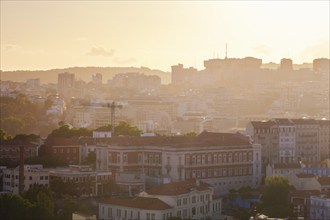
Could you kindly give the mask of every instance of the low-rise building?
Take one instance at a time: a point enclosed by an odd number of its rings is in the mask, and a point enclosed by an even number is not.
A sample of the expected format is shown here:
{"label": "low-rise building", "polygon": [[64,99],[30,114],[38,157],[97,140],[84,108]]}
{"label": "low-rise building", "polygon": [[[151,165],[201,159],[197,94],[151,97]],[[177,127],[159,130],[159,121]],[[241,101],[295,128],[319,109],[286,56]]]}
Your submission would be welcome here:
{"label": "low-rise building", "polygon": [[328,193],[329,194],[325,194],[317,196],[311,196],[310,199],[310,214],[309,219],[314,220],[326,220],[330,219],[330,194]]}
{"label": "low-rise building", "polygon": [[272,176],[276,175],[280,176],[289,177],[291,176],[302,172],[302,168],[300,163],[277,163],[273,164],[268,164],[266,168],[266,176]]}
{"label": "low-rise building", "polygon": [[[27,191],[34,184],[43,185],[47,187],[49,186],[49,175],[48,171],[44,170],[42,165],[24,165],[24,191]],[[5,169],[3,171],[3,190],[6,191],[10,192],[14,194],[18,194],[19,192],[19,167],[15,168],[11,168]]]}
{"label": "low-rise building", "polygon": [[316,190],[321,191],[321,187],[318,181],[317,180],[316,176],[315,176],[312,174],[298,173],[300,174],[293,175],[288,178],[289,180],[289,184],[295,187],[296,190]]}
{"label": "low-rise building", "polygon": [[27,158],[34,157],[38,156],[38,150],[40,145],[36,143],[32,143],[27,141],[4,140],[0,140],[0,159],[10,159],[14,161],[18,161],[20,156],[20,147],[24,147],[24,158]]}
{"label": "low-rise building", "polygon": [[221,219],[222,199],[214,197],[212,186],[199,180],[189,180],[165,184],[140,193],[137,197],[123,198],[112,198],[104,200],[99,203],[99,219],[147,219],[151,220],[166,219],[173,217],[196,219]]}
{"label": "low-rise building", "polygon": [[233,134],[229,133],[216,133],[204,132],[196,137],[186,137],[182,136],[170,137],[163,137],[159,136],[151,137],[118,137],[105,140],[103,144],[98,144],[96,151],[96,168],[100,170],[110,170],[114,175],[119,172],[137,172],[144,173],[146,177],[146,182],[148,186],[154,186],[162,183],[175,182],[198,178],[214,186],[216,195],[224,194],[231,189],[238,189],[244,186],[249,186],[253,188],[258,187],[261,182],[261,148],[259,144],[251,144],[248,138],[238,133]]}
{"label": "low-rise building", "polygon": [[88,195],[102,195],[104,192],[104,185],[108,183],[112,178],[111,172],[107,172],[93,171],[91,167],[86,165],[71,165],[66,168],[61,168],[50,170],[49,173],[52,185],[52,180],[59,178],[64,182],[71,182],[77,184],[77,189],[81,194]]}

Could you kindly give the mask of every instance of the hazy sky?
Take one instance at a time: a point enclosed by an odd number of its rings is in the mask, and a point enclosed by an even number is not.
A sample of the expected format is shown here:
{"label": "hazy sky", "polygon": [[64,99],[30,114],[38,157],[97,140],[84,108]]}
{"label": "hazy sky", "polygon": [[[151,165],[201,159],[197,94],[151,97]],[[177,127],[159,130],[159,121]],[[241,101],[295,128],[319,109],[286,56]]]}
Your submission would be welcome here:
{"label": "hazy sky", "polygon": [[202,69],[204,60],[216,57],[223,58],[225,54],[225,45],[228,44],[228,57],[241,57],[251,56],[263,59],[264,63],[272,61],[278,63],[282,57],[292,58],[294,63],[312,62],[313,58],[324,57],[329,57],[329,1],[273,1],[236,1],[232,2],[222,1],[191,1],[158,1],[154,2],[144,1],[127,1],[123,2],[109,1],[12,1],[1,1],[1,70],[11,70],[26,69],[30,70],[58,68],[77,66],[144,66],[165,71],[170,71],[170,66],[181,62],[185,66],[192,66]]}

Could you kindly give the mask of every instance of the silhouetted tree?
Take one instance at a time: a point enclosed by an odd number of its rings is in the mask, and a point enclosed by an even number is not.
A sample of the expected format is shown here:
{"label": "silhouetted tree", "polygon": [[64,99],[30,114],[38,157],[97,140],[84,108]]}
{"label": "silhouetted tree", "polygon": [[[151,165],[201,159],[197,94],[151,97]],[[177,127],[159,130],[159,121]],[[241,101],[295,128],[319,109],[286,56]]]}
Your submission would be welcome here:
{"label": "silhouetted tree", "polygon": [[0,129],[0,140],[11,140],[12,138],[12,136],[7,133],[7,132],[2,129]]}

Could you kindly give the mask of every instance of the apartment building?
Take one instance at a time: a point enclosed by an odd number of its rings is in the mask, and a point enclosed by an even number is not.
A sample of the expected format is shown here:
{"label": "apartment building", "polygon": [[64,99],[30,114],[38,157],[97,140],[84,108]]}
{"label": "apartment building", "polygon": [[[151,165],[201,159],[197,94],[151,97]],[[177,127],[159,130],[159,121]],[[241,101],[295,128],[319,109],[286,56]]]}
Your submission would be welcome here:
{"label": "apartment building", "polygon": [[[24,191],[27,191],[34,184],[49,186],[49,175],[48,171],[44,170],[42,165],[24,165]],[[12,193],[14,194],[18,194],[19,192],[19,167],[15,167],[17,168],[8,168],[3,170],[3,191],[7,191]]]}
{"label": "apartment building", "polygon": [[76,184],[78,190],[81,194],[88,195],[93,195],[95,196],[104,194],[104,184],[108,183],[111,180],[112,176],[110,172],[101,172],[93,171],[92,168],[86,165],[71,165],[67,168],[63,168],[53,169],[49,170],[49,174],[51,181],[56,179],[60,179],[64,182],[71,182]]}
{"label": "apartment building", "polygon": [[1,140],[0,143],[0,159],[10,159],[14,161],[18,161],[20,156],[20,147],[24,147],[24,158],[34,157],[38,156],[38,154],[39,144],[29,142],[25,141],[5,140]]}
{"label": "apartment building", "polygon": [[146,181],[147,185],[157,185],[168,182],[175,182],[197,178],[201,179],[214,187],[216,195],[225,193],[231,189],[237,189],[244,186],[256,187],[259,186],[261,179],[261,146],[258,144],[251,144],[248,138],[241,134],[203,132],[196,137],[188,137],[180,136],[166,137],[162,136],[148,137],[113,138],[106,140],[102,145],[100,142],[96,148],[96,168],[100,170],[110,170],[114,175],[119,172],[138,172],[146,174]]}
{"label": "apartment building", "polygon": [[327,194],[316,196],[311,196],[310,199],[310,210],[309,208],[310,214],[309,219],[314,220],[325,220],[330,219],[330,195],[329,193]]}
{"label": "apartment building", "polygon": [[195,219],[221,219],[222,199],[214,197],[212,186],[202,181],[193,179],[192,180],[180,181],[180,182],[164,184],[141,193],[136,197],[124,198],[111,198],[103,200],[99,204],[99,215],[100,219],[145,219],[154,220],[163,219],[165,220],[172,217]]}
{"label": "apartment building", "polygon": [[309,162],[317,162],[321,160],[321,158],[325,158],[329,157],[329,151],[330,147],[329,134],[330,123],[329,120],[303,119],[273,119],[266,121],[252,121],[247,124],[246,128],[246,132],[252,139],[254,143],[258,143],[262,145],[263,159],[272,163],[295,163],[300,161]]}

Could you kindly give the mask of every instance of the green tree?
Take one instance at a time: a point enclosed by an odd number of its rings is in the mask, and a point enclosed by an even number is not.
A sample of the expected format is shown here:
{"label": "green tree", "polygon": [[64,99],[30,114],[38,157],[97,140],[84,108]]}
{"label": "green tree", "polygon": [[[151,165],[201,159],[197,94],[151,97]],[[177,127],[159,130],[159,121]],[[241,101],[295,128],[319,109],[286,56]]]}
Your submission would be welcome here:
{"label": "green tree", "polygon": [[73,199],[69,197],[65,197],[62,201],[61,199],[61,204],[59,208],[58,213],[56,217],[57,219],[62,220],[71,220],[72,218],[72,213],[76,211],[78,208],[78,202]]}
{"label": "green tree", "polygon": [[13,140],[28,141],[37,141],[41,138],[40,137],[39,135],[32,134],[26,135],[28,134],[17,134],[13,139]]}
{"label": "green tree", "polygon": [[21,220],[25,220],[32,219],[31,216],[33,205],[27,200],[23,198],[19,195],[6,194],[0,196],[0,218],[3,219],[10,220],[14,220],[18,219]]}
{"label": "green tree", "polygon": [[265,185],[263,189],[262,190],[262,194],[261,199],[262,203],[260,207],[262,209],[262,213],[263,213],[269,216],[280,217],[284,217],[288,216],[292,213],[291,212],[288,199],[290,188],[289,182],[287,178],[280,176],[270,176],[265,179]]}
{"label": "green tree", "polygon": [[96,163],[96,153],[94,152],[90,152],[87,156],[84,162],[84,164],[91,165],[94,167],[95,167]]}
{"label": "green tree", "polygon": [[1,128],[5,130],[7,132],[12,135],[15,135],[19,133],[23,133],[25,126],[25,125],[24,121],[20,118],[14,116],[10,116],[1,120]]}
{"label": "green tree", "polygon": [[12,138],[7,132],[2,129],[0,129],[0,140],[11,140]]}
{"label": "green tree", "polygon": [[[124,121],[122,121],[116,126],[115,127],[115,135],[132,136],[140,136],[142,133],[142,131],[138,128],[136,126],[132,126],[128,123]],[[102,126],[94,130],[97,131],[112,131],[112,125],[104,125],[106,126]]]}
{"label": "green tree", "polygon": [[85,128],[74,128],[70,129],[69,125],[65,124],[66,125],[63,125],[58,128],[53,130],[49,136],[52,137],[64,137],[69,138],[73,137],[88,136],[92,136],[92,130]]}
{"label": "green tree", "polygon": [[54,217],[55,199],[54,201],[53,193],[49,188],[42,185],[35,184],[34,183],[24,195],[24,198],[28,199],[34,206],[33,211],[34,215],[34,219],[41,219],[39,220],[46,219],[53,219]]}
{"label": "green tree", "polygon": [[191,132],[187,132],[189,133],[184,134],[184,136],[192,137],[196,137],[197,135],[197,133],[193,131]]}
{"label": "green tree", "polygon": [[142,133],[142,131],[138,128],[136,126],[132,126],[126,122],[125,121],[121,121],[115,128],[115,133],[116,135],[133,136],[140,136]]}

